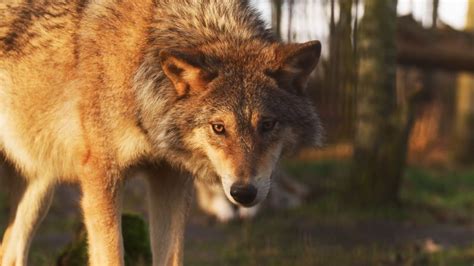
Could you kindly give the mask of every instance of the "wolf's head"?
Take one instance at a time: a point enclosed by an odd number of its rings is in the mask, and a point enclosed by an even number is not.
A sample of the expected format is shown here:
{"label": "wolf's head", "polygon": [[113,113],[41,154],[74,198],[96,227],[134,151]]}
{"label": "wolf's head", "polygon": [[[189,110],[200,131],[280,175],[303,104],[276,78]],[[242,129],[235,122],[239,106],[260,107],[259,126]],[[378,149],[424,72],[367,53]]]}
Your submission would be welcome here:
{"label": "wolf's head", "polygon": [[237,46],[225,44],[204,46],[199,49],[171,49],[161,50],[158,56],[164,73],[172,85],[174,101],[167,101],[171,106],[165,115],[167,123],[157,122],[154,127],[167,127],[166,132],[159,130],[152,134],[157,137],[161,134],[162,138],[155,141],[158,146],[166,144],[168,149],[174,149],[173,158],[178,158],[182,154],[189,154],[180,164],[197,175],[217,175],[220,179],[227,196],[232,202],[246,206],[255,205],[266,197],[270,186],[272,172],[282,154],[296,151],[304,146],[319,145],[321,132],[319,119],[312,105],[305,95],[306,83],[320,56],[321,44],[317,41],[300,44],[260,43],[242,43]]}

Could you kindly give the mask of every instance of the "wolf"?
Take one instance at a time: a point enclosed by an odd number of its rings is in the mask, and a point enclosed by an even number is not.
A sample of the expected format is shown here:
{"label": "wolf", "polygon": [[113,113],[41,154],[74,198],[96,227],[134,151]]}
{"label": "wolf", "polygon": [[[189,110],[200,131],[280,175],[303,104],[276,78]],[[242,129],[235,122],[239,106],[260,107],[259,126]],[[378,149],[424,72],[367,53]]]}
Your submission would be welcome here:
{"label": "wolf", "polygon": [[47,212],[57,184],[63,182],[77,183],[81,190],[81,206],[88,237],[90,265],[124,265],[120,212],[123,181],[134,171],[147,172],[150,228],[154,265],[182,265],[183,234],[193,177],[205,178],[220,184],[229,200],[241,206],[254,206],[266,198],[271,182],[271,175],[280,157],[319,143],[321,134],[320,120],[310,100],[305,95],[307,81],[320,56],[321,44],[317,41],[295,44],[284,44],[278,40],[246,0],[145,0],[141,1],[59,0],[8,0],[0,4],[0,151],[24,178],[16,178],[19,184],[11,184],[15,198],[12,217],[1,242],[0,256],[1,266],[26,265],[28,251],[34,232]]}

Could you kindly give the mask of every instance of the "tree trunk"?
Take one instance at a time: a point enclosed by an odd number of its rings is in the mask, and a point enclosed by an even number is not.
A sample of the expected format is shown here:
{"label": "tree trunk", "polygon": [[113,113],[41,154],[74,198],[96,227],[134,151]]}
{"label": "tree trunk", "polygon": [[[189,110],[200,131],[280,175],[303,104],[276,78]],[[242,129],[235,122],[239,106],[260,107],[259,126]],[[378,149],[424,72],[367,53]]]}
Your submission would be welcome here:
{"label": "tree trunk", "polygon": [[433,0],[432,5],[432,28],[436,28],[437,27],[438,15],[439,4],[439,0]]}
{"label": "tree trunk", "polygon": [[358,46],[359,66],[359,81],[357,95],[356,120],[354,146],[353,169],[349,187],[353,200],[363,204],[378,205],[397,203],[402,174],[405,162],[407,142],[411,117],[407,114],[412,113],[410,108],[405,108],[399,112],[396,105],[396,44],[395,40],[396,32],[396,0],[365,0],[365,11],[358,30],[359,34]]}
{"label": "tree trunk", "polygon": [[329,43],[328,47],[329,53],[328,67],[326,68],[325,83],[331,90],[326,93],[329,98],[329,102],[336,102],[339,104],[331,106],[332,113],[341,118],[332,130],[337,133],[331,136],[333,140],[347,140],[352,138],[354,115],[354,103],[355,67],[355,61],[352,40],[352,0],[339,0],[338,19],[336,23],[335,4],[335,0],[331,0],[330,5],[331,9],[329,26],[330,30]]}
{"label": "tree trunk", "polygon": [[[356,80],[355,63],[354,53],[352,39],[352,8],[353,0],[343,0],[339,2],[340,8],[340,12],[338,24],[337,26],[339,58],[340,62],[338,71],[339,87],[340,85],[339,91],[341,94],[340,100],[343,109],[341,111],[344,118],[341,130],[342,132],[353,133],[354,122],[354,92],[355,94],[354,85]],[[348,137],[352,138],[354,136],[350,135]]]}
{"label": "tree trunk", "polygon": [[[453,149],[455,161],[464,164],[469,164],[474,162],[474,85],[474,79],[472,73],[461,73],[458,78],[458,84],[456,102],[455,135],[454,133],[454,145]],[[469,1],[468,11],[465,31],[470,31],[474,30],[474,1]]]}
{"label": "tree trunk", "polygon": [[294,4],[294,0],[288,0],[288,21],[287,36],[287,40],[285,40],[289,43],[292,42],[294,32],[293,31],[293,20]]}
{"label": "tree trunk", "polygon": [[281,38],[281,24],[282,10],[282,6],[283,0],[272,0],[271,4],[272,6],[272,18],[271,24],[272,22],[272,28],[279,38]]}

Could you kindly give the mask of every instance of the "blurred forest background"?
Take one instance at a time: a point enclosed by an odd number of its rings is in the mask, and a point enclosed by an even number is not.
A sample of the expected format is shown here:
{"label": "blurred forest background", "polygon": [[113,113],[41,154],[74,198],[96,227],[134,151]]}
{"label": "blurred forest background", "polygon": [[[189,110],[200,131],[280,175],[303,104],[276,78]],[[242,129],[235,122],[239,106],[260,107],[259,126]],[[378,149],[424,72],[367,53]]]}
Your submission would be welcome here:
{"label": "blurred forest background", "polygon": [[[265,10],[271,5],[270,21],[273,27],[283,40],[290,42],[317,39],[323,40],[324,57],[315,74],[309,91],[321,115],[326,131],[326,147],[320,151],[306,153],[303,157],[318,159],[325,158],[351,160],[352,169],[348,184],[358,202],[372,205],[387,204],[398,202],[406,162],[420,166],[468,166],[474,162],[474,83],[472,73],[474,69],[474,0],[402,0],[398,1],[388,0],[276,0],[272,1],[255,1],[256,5]],[[454,22],[455,28],[440,18],[441,13]]]}
{"label": "blurred forest background", "polygon": [[[352,161],[350,184],[352,190],[357,190],[358,201],[374,204],[392,203],[398,201],[406,161],[413,165],[428,166],[466,166],[474,163],[474,83],[472,73],[474,69],[474,0],[458,1],[423,0],[400,1],[398,11],[402,4],[409,14],[397,16],[397,1],[362,1],[354,0],[322,1],[273,1],[272,22],[283,38],[289,41],[304,39],[312,35],[298,37],[300,33],[291,20],[309,13],[306,5],[312,5],[326,11],[326,19],[319,19],[329,30],[318,34],[325,44],[325,57],[316,74],[311,92],[327,130],[327,148],[321,154],[333,151],[337,157],[346,157]],[[455,21],[459,29],[455,29],[440,18],[440,12],[459,18]],[[286,20],[282,18],[282,8],[288,8]],[[281,25],[284,20],[286,24],[286,32],[282,32]]]}
{"label": "blurred forest background", "polygon": [[[185,265],[474,265],[474,0],[353,0],[251,0],[283,41],[292,42],[319,39],[323,44],[323,55],[307,90],[318,109],[326,131],[325,146],[318,150],[308,149],[296,158],[285,161],[284,165],[290,176],[308,188],[309,192],[301,205],[290,209],[264,208],[254,220],[218,224],[195,207],[192,211],[186,237]],[[79,196],[76,188],[66,186],[59,190],[51,211],[33,244],[32,265],[53,265],[64,246],[74,238],[72,233],[80,224],[77,200]],[[128,185],[125,200],[125,211],[146,215],[143,183],[132,181]],[[4,227],[7,212],[6,191],[3,187],[0,191],[0,229]]]}

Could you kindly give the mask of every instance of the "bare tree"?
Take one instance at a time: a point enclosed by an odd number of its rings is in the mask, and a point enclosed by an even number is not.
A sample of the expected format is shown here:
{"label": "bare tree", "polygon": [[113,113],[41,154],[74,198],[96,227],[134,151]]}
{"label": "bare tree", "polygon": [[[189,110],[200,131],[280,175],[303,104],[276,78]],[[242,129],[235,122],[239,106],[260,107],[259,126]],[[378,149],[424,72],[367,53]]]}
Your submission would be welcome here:
{"label": "bare tree", "polygon": [[432,28],[436,28],[437,26],[438,14],[439,4],[439,0],[433,0],[432,5]]}
{"label": "bare tree", "polygon": [[365,0],[365,11],[358,31],[359,81],[357,95],[356,120],[354,146],[353,169],[350,184],[350,190],[353,197],[361,203],[372,204],[381,204],[397,202],[398,196],[405,160],[408,135],[405,112],[397,111],[396,98],[396,46],[395,42],[396,30],[396,0]]}
{"label": "bare tree", "polygon": [[281,26],[282,8],[283,0],[271,0],[272,10],[272,28],[279,38],[281,38]]}
{"label": "bare tree", "polygon": [[[458,77],[458,86],[456,100],[455,136],[454,137],[454,157],[457,162],[468,164],[474,162],[474,86],[474,79],[472,75],[473,74],[463,73]],[[474,1],[469,1],[466,25],[466,31],[474,31]]]}
{"label": "bare tree", "polygon": [[295,1],[293,0],[288,0],[288,22],[287,37],[287,41],[290,42],[292,41],[292,35],[294,34],[293,27],[293,19],[294,7]]}

